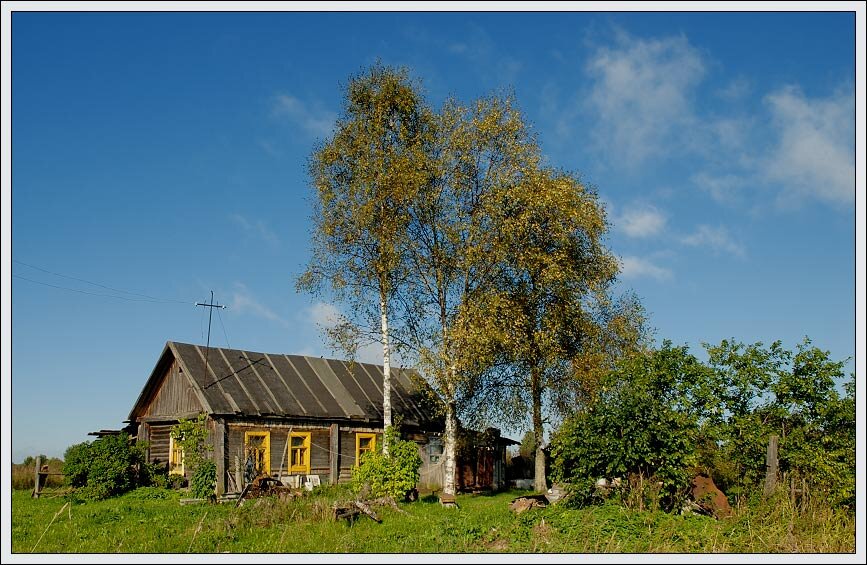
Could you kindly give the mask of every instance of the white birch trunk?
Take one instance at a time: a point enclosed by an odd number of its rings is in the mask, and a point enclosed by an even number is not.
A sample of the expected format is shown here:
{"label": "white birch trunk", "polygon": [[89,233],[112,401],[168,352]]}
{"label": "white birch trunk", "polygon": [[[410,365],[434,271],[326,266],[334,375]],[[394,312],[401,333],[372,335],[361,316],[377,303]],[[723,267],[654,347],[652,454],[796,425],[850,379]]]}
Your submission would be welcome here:
{"label": "white birch trunk", "polygon": [[456,471],[456,458],[457,420],[455,412],[455,407],[453,402],[446,402],[446,409],[444,447],[443,480],[443,494],[455,495],[456,491],[456,483],[455,479]]}
{"label": "white birch trunk", "polygon": [[[382,343],[383,347],[383,411],[384,429],[389,428],[392,424],[391,391],[390,356],[389,335],[387,311],[387,303],[385,297],[381,295],[380,302]],[[383,453],[387,455],[389,448],[387,437],[384,433],[383,438]]]}

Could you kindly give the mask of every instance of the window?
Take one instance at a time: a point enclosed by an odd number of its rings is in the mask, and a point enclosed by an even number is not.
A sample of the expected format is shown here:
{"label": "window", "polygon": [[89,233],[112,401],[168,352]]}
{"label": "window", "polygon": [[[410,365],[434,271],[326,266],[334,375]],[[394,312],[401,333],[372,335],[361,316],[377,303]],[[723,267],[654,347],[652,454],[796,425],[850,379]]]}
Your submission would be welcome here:
{"label": "window", "polygon": [[183,450],[174,439],[170,434],[169,441],[169,474],[184,475],[184,459]]}
{"label": "window", "polygon": [[430,463],[438,463],[443,453],[443,446],[441,438],[437,437],[430,437],[428,444],[428,454]]}
{"label": "window", "polygon": [[356,466],[360,465],[362,453],[374,452],[376,444],[376,434],[370,433],[356,433]]}
{"label": "window", "polygon": [[252,467],[252,475],[255,477],[263,474],[270,475],[270,432],[245,432],[244,442],[245,448],[245,467]]}
{"label": "window", "polygon": [[309,474],[310,470],[310,448],[311,434],[308,432],[290,432],[289,437],[289,472],[292,474]]}

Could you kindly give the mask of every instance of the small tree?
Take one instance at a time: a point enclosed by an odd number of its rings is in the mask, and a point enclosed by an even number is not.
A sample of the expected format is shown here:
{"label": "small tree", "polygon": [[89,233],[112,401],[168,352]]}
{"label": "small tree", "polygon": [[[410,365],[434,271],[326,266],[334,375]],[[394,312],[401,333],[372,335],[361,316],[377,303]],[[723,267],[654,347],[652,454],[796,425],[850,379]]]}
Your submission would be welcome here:
{"label": "small tree", "polygon": [[363,454],[360,464],[353,472],[351,484],[353,491],[357,494],[367,491],[368,495],[372,497],[390,496],[396,499],[401,499],[418,484],[421,461],[416,443],[408,440],[402,440],[396,426],[391,426],[385,429],[385,434],[388,438],[389,452],[385,454],[380,450]]}
{"label": "small tree", "polygon": [[565,421],[554,436],[551,447],[553,479],[578,484],[577,492],[585,496],[576,502],[587,502],[597,478],[627,477],[632,476],[663,483],[657,497],[662,506],[669,509],[677,507],[689,484],[691,468],[696,464],[696,442],[698,423],[691,406],[690,388],[706,379],[708,370],[683,347],[675,348],[667,341],[660,350],[626,359],[603,380],[598,399],[594,404]]}
{"label": "small tree", "polygon": [[191,493],[198,498],[206,498],[213,495],[216,484],[216,465],[211,459],[212,447],[208,441],[207,415],[201,412],[196,419],[179,419],[178,423],[171,428],[171,436],[183,451],[184,463],[185,468],[190,470],[191,475],[190,479]]}

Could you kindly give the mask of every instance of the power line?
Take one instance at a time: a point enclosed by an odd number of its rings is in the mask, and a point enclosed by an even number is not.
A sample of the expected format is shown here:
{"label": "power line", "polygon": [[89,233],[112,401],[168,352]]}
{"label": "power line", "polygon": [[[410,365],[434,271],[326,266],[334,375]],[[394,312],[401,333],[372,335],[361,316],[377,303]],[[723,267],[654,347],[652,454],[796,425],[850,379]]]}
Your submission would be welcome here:
{"label": "power line", "polygon": [[[175,303],[188,304],[190,302],[172,299],[161,298],[139,293],[116,288],[84,279],[67,275],[49,270],[21,261],[13,259],[12,262],[52,275],[89,284],[115,292],[137,296],[153,302]],[[89,293],[85,291],[44,283],[23,277],[17,276],[20,278],[48,286],[99,296],[110,296],[123,299],[125,298],[111,295]]]}
{"label": "power line", "polygon": [[141,298],[132,298],[110,294],[90,292],[88,291],[56,285],[32,279],[14,274],[12,276],[19,279],[54,288],[93,296],[106,297],[128,301],[152,303],[163,303],[161,304],[174,303],[189,304],[189,302],[184,302],[172,300],[168,300]]}

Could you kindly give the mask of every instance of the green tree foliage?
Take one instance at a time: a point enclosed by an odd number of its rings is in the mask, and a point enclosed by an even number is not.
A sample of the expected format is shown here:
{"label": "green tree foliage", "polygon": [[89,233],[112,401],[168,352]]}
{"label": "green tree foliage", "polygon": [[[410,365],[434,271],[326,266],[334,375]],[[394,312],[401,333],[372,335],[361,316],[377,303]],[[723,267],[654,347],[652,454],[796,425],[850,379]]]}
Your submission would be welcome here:
{"label": "green tree foliage", "polygon": [[175,442],[180,446],[183,452],[185,470],[189,471],[191,492],[194,497],[201,498],[206,498],[214,494],[216,483],[216,467],[211,457],[212,446],[208,440],[207,414],[201,413],[194,419],[180,418],[178,424],[172,426],[170,433]]}
{"label": "green tree foliage", "polygon": [[132,443],[126,433],[115,435],[108,435],[91,442],[85,442],[71,446],[65,453],[63,471],[69,484],[78,488],[78,494],[84,498],[93,499],[102,499],[121,494],[132,489],[146,481],[150,473],[141,471],[146,465],[145,451],[147,446],[144,442]]}
{"label": "green tree foliage", "polygon": [[842,397],[834,384],[843,382],[845,361],[833,361],[829,353],[813,346],[807,337],[793,351],[784,350],[778,341],[765,348],[762,343],[746,345],[727,339],[716,346],[705,345],[716,379],[713,384],[719,392],[718,418],[708,420],[703,428],[704,435],[710,440],[709,458],[713,463],[714,479],[734,493],[747,492],[763,481],[765,469],[764,458],[769,435],[776,434],[780,437],[779,454],[781,472],[805,478],[815,493],[824,495],[836,505],[854,507],[855,416],[853,379],[844,384]]}
{"label": "green tree foliage", "polygon": [[662,485],[658,492],[659,502],[665,508],[674,508],[681,500],[691,479],[689,472],[696,462],[697,417],[691,405],[691,390],[695,383],[705,380],[709,371],[683,347],[677,348],[666,342],[660,350],[626,358],[603,381],[596,403],[565,421],[551,440],[552,473],[555,480],[585,485],[581,492],[592,493],[585,486],[592,486],[597,478],[627,477],[631,475],[647,479],[651,484],[661,481]]}
{"label": "green tree foliage", "polygon": [[444,492],[453,494],[459,424],[457,415],[467,408],[469,384],[484,361],[475,336],[483,330],[481,317],[470,319],[463,314],[473,303],[475,294],[491,285],[500,261],[507,251],[498,246],[498,217],[502,194],[521,181],[527,170],[532,170],[539,161],[538,148],[511,99],[492,96],[467,106],[450,99],[435,117],[436,137],[429,147],[431,168],[429,180],[416,194],[409,209],[411,216],[406,251],[408,270],[412,274],[404,288],[406,303],[411,306],[407,320],[408,338],[418,356],[421,368],[443,401],[445,420],[444,447]]}
{"label": "green tree foliage", "polygon": [[[360,342],[381,341],[383,349],[383,410],[385,427],[391,426],[390,368],[393,330],[389,326],[390,313],[399,281],[405,277],[403,251],[409,217],[407,209],[414,194],[427,179],[425,146],[430,134],[430,118],[417,87],[409,78],[406,71],[377,64],[351,79],[345,91],[343,116],[337,122],[334,135],[315,151],[310,162],[310,173],[315,194],[312,233],[313,252],[310,266],[297,282],[298,289],[319,293],[326,289],[347,306],[351,315],[326,328],[333,345],[353,356]],[[382,448],[388,451],[387,439]]]}
{"label": "green tree foliage", "polygon": [[[854,509],[855,459],[855,424],[854,379],[844,383],[842,397],[834,385],[842,382],[844,362],[832,361],[829,353],[814,347],[806,337],[794,352],[785,350],[778,341],[766,348],[762,343],[747,345],[728,339],[715,346],[707,345],[708,363],[701,363],[683,347],[674,347],[668,341],[658,350],[625,359],[605,379],[595,402],[566,420],[552,440],[553,473],[556,479],[587,486],[597,479],[637,474],[663,482],[659,499],[665,507],[675,508],[691,474],[701,471],[710,473],[716,484],[732,498],[760,491],[765,475],[765,454],[770,435],[779,435],[780,472],[805,480],[812,492],[838,507]],[[579,488],[588,501],[593,489]]]}
{"label": "green tree foliage", "polygon": [[374,498],[390,496],[399,501],[415,487],[419,479],[419,470],[421,463],[417,445],[413,441],[402,440],[396,426],[391,426],[384,431],[388,437],[389,453],[383,453],[381,449],[363,454],[360,464],[353,472],[351,482],[351,487],[356,494]]}
{"label": "green tree foliage", "polygon": [[497,205],[498,265],[491,285],[479,289],[463,312],[469,327],[467,340],[478,345],[467,349],[476,355],[475,361],[481,363],[478,398],[496,418],[512,424],[530,420],[535,437],[535,487],[539,492],[548,488],[545,475],[544,426],[554,416],[568,414],[589,388],[590,377],[598,378],[593,369],[608,362],[609,352],[618,357],[617,342],[629,343],[629,336],[642,334],[643,314],[636,302],[612,299],[609,289],[618,271],[618,262],[602,242],[607,229],[605,214],[596,194],[571,174],[535,168],[526,171],[521,181],[504,192]]}

